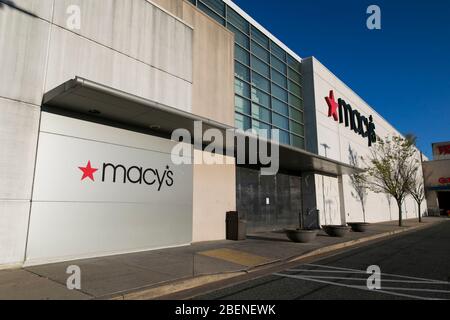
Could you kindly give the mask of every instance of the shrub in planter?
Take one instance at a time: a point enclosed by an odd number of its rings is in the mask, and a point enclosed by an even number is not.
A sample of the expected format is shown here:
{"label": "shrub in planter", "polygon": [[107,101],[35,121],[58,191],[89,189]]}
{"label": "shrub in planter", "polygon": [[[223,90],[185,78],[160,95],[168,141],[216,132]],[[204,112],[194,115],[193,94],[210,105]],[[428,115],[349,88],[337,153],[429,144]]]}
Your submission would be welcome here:
{"label": "shrub in planter", "polygon": [[299,243],[307,243],[312,241],[316,238],[318,231],[318,230],[297,229],[286,229],[285,232],[287,236],[291,241]]}
{"label": "shrub in planter", "polygon": [[370,225],[369,223],[357,222],[351,222],[347,224],[351,227],[352,231],[357,232],[366,232],[368,229]]}
{"label": "shrub in planter", "polygon": [[334,237],[344,237],[349,232],[351,228],[349,226],[337,225],[326,225],[322,226],[323,229],[329,236]]}
{"label": "shrub in planter", "polygon": [[291,241],[299,243],[307,243],[313,241],[316,237],[318,233],[319,230],[309,229],[304,227],[304,218],[302,212],[300,212],[299,215],[300,228],[296,229],[286,229],[285,232],[287,236]]}

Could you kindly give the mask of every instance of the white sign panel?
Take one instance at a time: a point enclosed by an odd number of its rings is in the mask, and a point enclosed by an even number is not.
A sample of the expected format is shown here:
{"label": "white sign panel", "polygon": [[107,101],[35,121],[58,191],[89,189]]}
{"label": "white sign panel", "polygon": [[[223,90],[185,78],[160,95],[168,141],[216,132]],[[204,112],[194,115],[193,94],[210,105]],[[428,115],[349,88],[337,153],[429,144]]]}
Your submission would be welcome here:
{"label": "white sign panel", "polygon": [[30,226],[30,233],[27,254],[27,260],[33,263],[144,250],[188,244],[192,241],[192,165],[177,166],[172,164],[170,154],[146,149],[142,149],[49,133],[41,132],[40,136]]}

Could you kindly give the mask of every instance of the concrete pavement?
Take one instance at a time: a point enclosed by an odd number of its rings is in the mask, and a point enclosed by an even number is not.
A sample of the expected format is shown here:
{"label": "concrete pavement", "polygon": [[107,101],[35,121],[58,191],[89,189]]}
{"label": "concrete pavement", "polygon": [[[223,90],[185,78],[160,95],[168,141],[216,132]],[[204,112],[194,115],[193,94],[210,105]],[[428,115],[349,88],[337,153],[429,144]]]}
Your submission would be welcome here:
{"label": "concrete pavement", "polygon": [[[286,267],[282,270],[269,273],[259,278],[224,286],[220,289],[196,295],[195,299],[203,300],[331,300],[341,299],[346,300],[384,300],[415,299],[419,300],[438,299],[450,299],[450,224],[450,220],[445,223],[440,224],[414,232],[401,234],[392,241],[388,240],[373,243],[328,257],[310,262],[306,261]],[[376,290],[369,290],[367,286],[368,275],[367,268],[374,265],[380,267],[380,287]]]}
{"label": "concrete pavement", "polygon": [[[281,233],[267,233],[251,235],[246,241],[237,242],[229,241],[220,241],[196,244],[186,247],[160,250],[46,265],[14,270],[0,271],[0,299],[151,299],[216,281],[234,277],[276,264],[291,262],[305,257],[317,255],[383,237],[419,228],[424,228],[443,221],[439,218],[426,218],[420,226],[416,220],[405,221],[405,227],[399,228],[394,222],[374,224],[368,233],[351,233],[344,238],[330,238],[322,232],[312,244],[298,244],[291,242]],[[69,275],[65,272],[70,265],[80,266],[81,272],[81,291],[69,291],[66,287],[66,282]]]}

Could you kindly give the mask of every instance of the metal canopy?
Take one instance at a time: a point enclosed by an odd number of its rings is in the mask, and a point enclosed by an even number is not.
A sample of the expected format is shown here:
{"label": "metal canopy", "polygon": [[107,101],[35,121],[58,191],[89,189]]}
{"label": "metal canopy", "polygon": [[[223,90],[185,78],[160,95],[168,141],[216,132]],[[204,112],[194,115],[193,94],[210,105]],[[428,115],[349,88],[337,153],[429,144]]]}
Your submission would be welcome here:
{"label": "metal canopy", "polygon": [[[226,130],[234,128],[215,121],[149,100],[115,89],[78,77],[62,84],[44,95],[43,105],[58,110],[64,110],[101,121],[105,121],[143,129],[157,133],[168,138],[174,130],[180,128],[187,129],[193,137],[194,131],[194,121],[202,121],[203,131],[211,128],[215,128],[225,133]],[[343,163],[313,154],[297,148],[280,144],[279,148],[281,169],[299,172],[313,172],[336,176],[353,173],[361,170]],[[235,130],[236,135],[244,135],[249,139],[259,139]],[[272,146],[272,142],[264,141]],[[210,143],[205,141],[204,145]]]}

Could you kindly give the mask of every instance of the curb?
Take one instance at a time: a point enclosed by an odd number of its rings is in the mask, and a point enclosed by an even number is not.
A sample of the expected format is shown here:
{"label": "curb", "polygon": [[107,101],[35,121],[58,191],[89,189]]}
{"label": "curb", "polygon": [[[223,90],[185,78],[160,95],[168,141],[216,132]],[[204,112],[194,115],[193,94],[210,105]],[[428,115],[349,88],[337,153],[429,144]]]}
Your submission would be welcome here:
{"label": "curb", "polygon": [[239,271],[235,272],[225,273],[219,274],[199,276],[193,278],[175,282],[169,284],[151,288],[132,293],[124,294],[111,298],[110,300],[148,300],[153,299],[174,293],[190,289],[204,285],[216,282],[233,278],[239,276],[247,274],[247,272],[243,271]]}
{"label": "curb", "polygon": [[175,281],[168,284],[153,287],[134,292],[122,294],[116,296],[110,297],[110,300],[149,300],[159,298],[171,294],[187,290],[225,280],[248,274],[254,271],[268,268],[277,264],[297,262],[304,259],[340,250],[341,249],[353,247],[360,244],[400,234],[430,227],[440,222],[434,222],[425,225],[421,225],[410,227],[403,229],[390,231],[337,244],[328,246],[297,256],[292,257],[282,260],[278,260],[249,268],[245,270],[225,273],[198,276],[193,278]]}
{"label": "curb", "polygon": [[315,256],[316,256],[346,248],[348,248],[364,243],[380,239],[385,238],[407,232],[415,231],[419,229],[424,229],[432,226],[437,223],[431,223],[426,225],[420,225],[403,229],[386,232],[345,242],[317,249],[310,252],[297,257],[292,257],[285,262],[289,263],[294,262]]}

